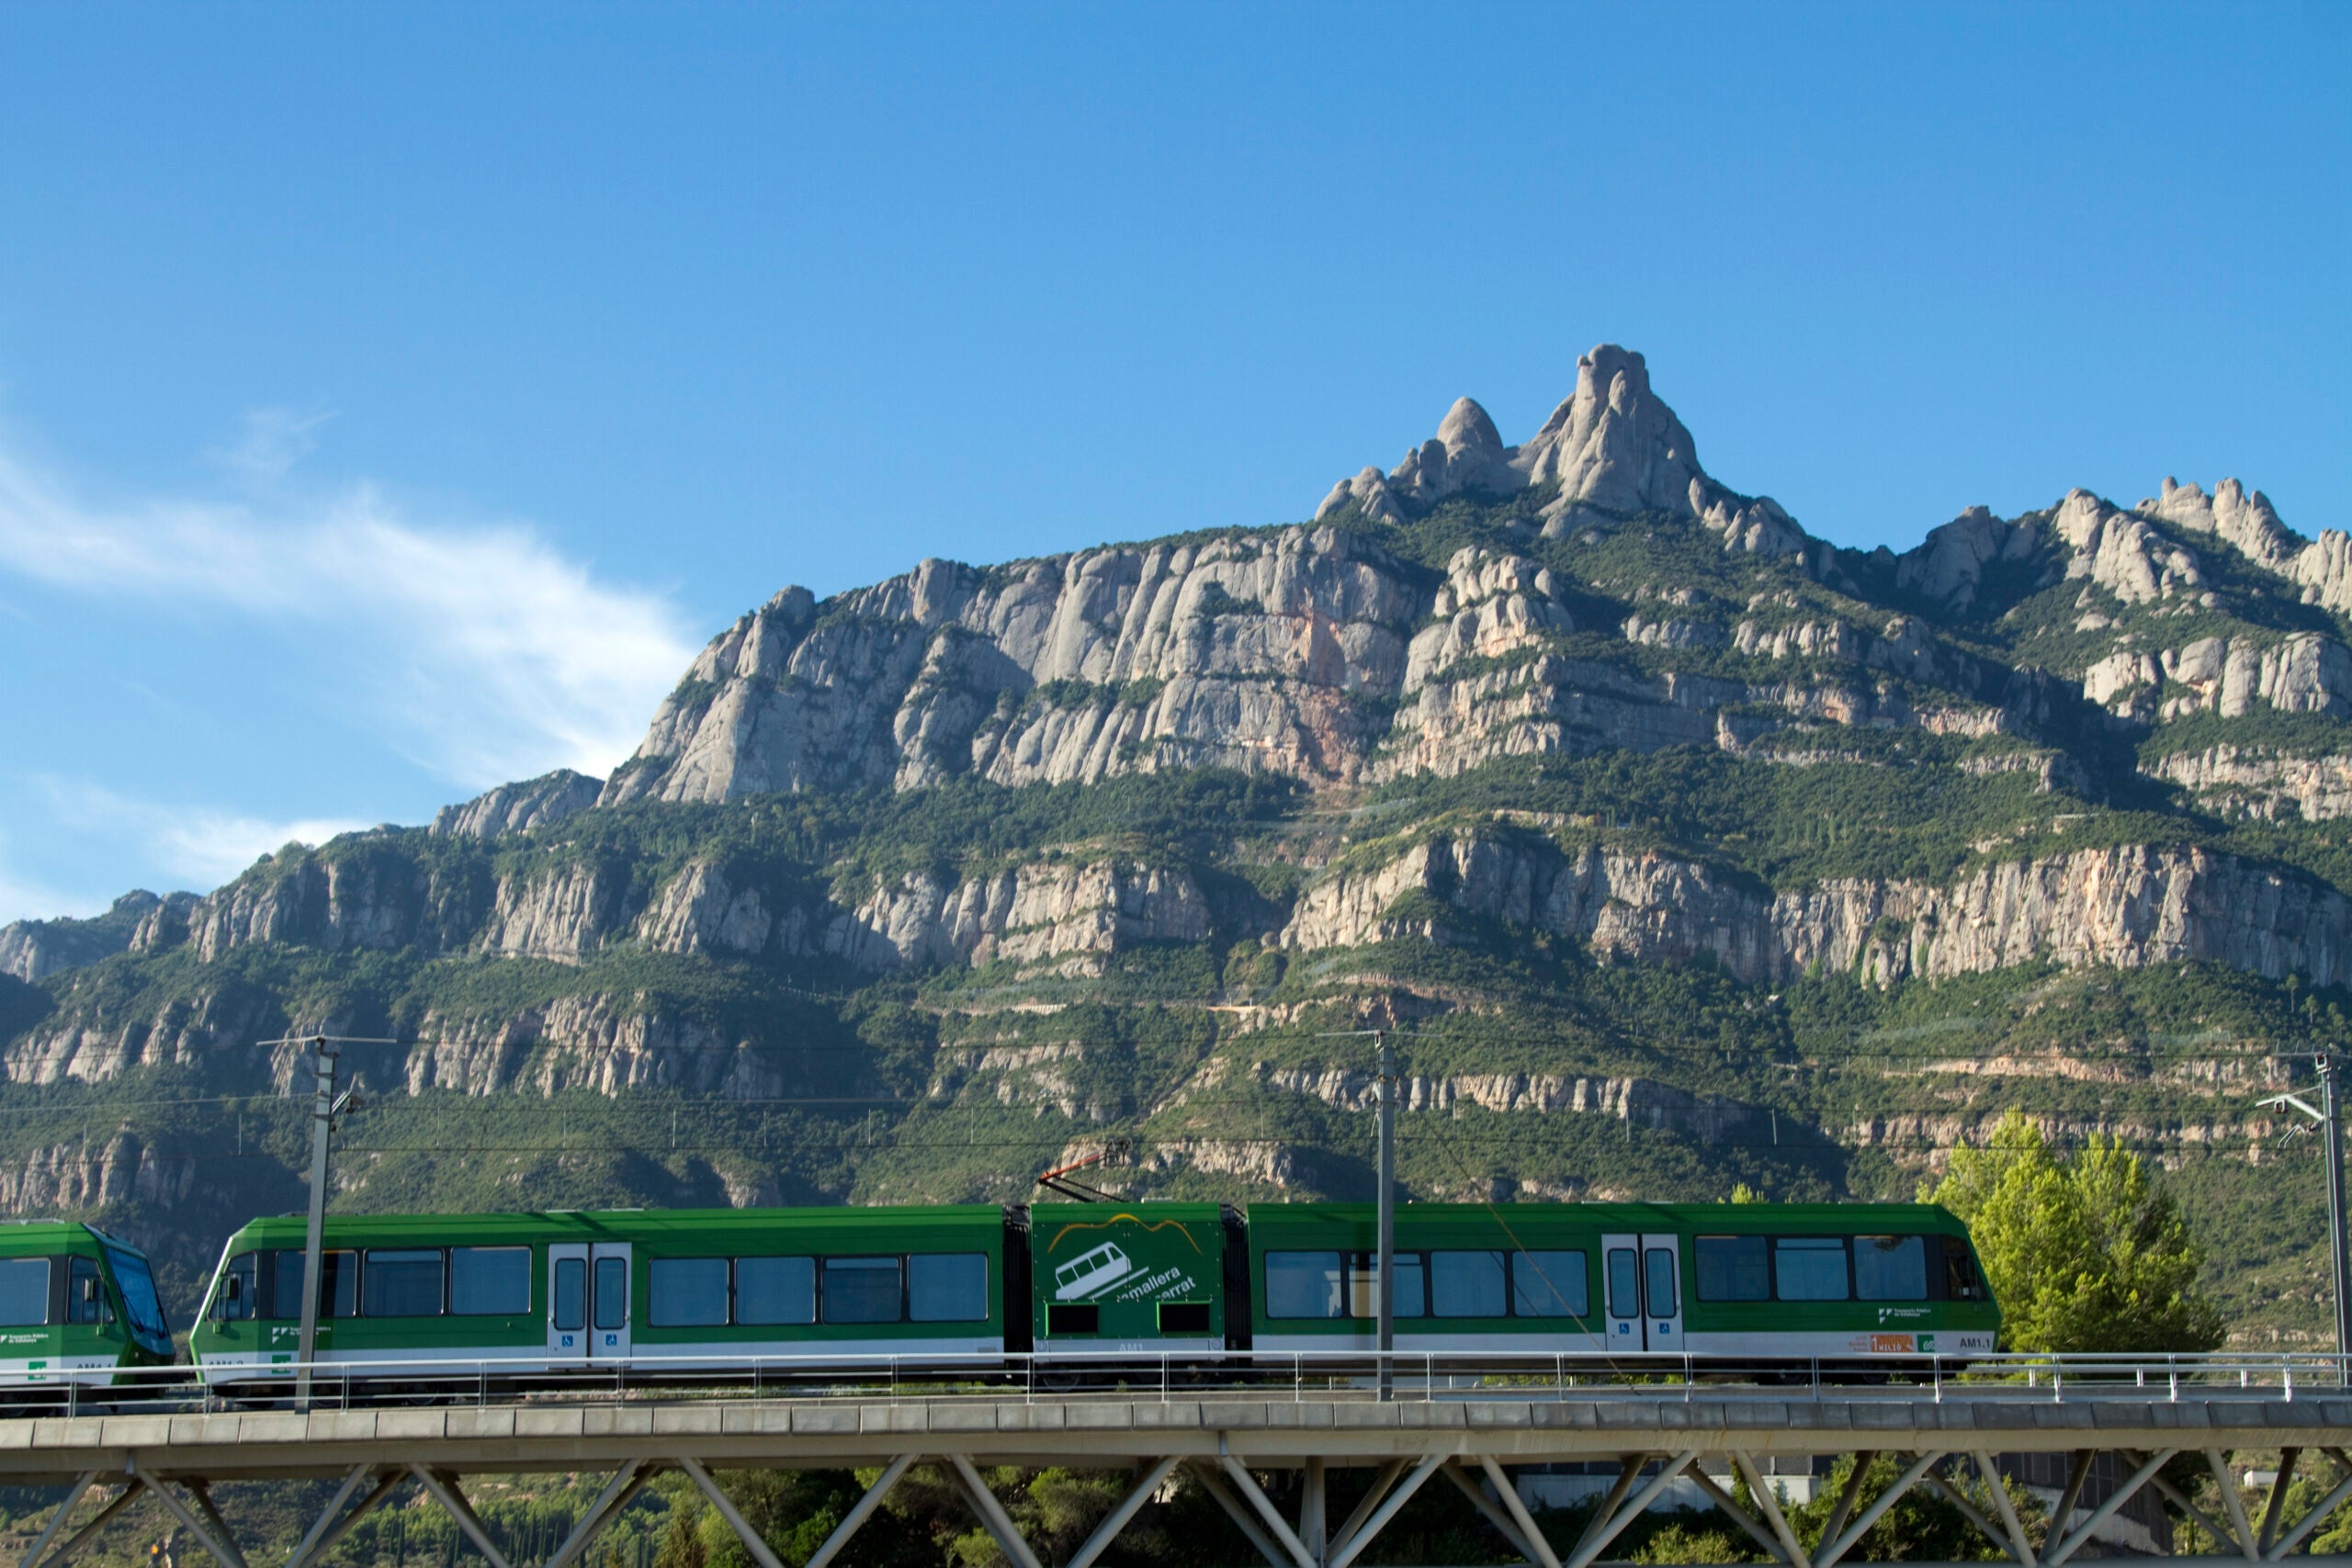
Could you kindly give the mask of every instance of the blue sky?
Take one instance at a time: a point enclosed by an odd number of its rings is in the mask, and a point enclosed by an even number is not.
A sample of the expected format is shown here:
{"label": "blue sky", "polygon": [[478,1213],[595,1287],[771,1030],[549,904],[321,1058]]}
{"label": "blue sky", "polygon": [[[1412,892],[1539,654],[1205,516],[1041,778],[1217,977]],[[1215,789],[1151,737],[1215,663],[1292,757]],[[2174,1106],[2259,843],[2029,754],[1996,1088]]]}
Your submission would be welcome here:
{"label": "blue sky", "polygon": [[2014,513],[2079,485],[2135,501],[2167,475],[2260,485],[2301,532],[2352,525],[2352,5],[2251,6],[156,6],[17,5],[0,8],[0,918],[94,910],[127,886],[209,888],[276,843],[380,820],[413,821],[504,776],[616,763],[700,641],[787,581],[831,592],[937,555],[987,560],[1205,525],[1303,518],[1337,477],[1400,457],[1466,391],[1520,440],[1573,388],[1577,355],[1603,339],[1641,349],[1713,474],[1843,543],[1906,545],[1972,502]]}

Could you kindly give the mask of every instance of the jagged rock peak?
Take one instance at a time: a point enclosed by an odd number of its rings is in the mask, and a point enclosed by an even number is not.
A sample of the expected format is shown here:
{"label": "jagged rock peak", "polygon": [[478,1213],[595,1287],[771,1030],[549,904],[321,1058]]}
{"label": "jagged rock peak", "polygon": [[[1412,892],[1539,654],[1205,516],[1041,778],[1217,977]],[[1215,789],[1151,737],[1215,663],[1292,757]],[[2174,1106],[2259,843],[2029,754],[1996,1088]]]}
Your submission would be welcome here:
{"label": "jagged rock peak", "polygon": [[2181,485],[2166,475],[2159,497],[2142,500],[2139,510],[2193,531],[2212,535],[2239,549],[2247,558],[2273,571],[2291,572],[2295,558],[2307,542],[2282,525],[2268,498],[2257,490],[2249,494],[2236,479],[2223,479],[2210,498],[2199,484]]}
{"label": "jagged rock peak", "polygon": [[434,835],[488,839],[556,823],[597,803],[605,781],[567,769],[560,769],[535,779],[503,784],[461,804],[445,807],[437,812],[430,830]]}
{"label": "jagged rock peak", "polygon": [[[1547,512],[1555,519],[1580,506],[1621,513],[1652,511],[1703,519],[1713,510],[1729,518],[1752,513],[1754,505],[1713,482],[1700,467],[1691,435],[1673,412],[1653,390],[1642,355],[1605,343],[1579,359],[1577,388],[1524,446],[1505,446],[1486,410],[1467,397],[1456,400],[1434,437],[1413,449],[1386,475],[1371,467],[1332,487],[1317,510],[1317,521],[1352,508],[1369,519],[1401,522],[1408,512],[1464,492],[1508,493],[1557,480],[1560,494]],[[1713,524],[1731,544],[1781,554],[1800,547],[1797,532],[1776,505],[1736,528],[1724,520]]]}
{"label": "jagged rock peak", "polygon": [[1530,485],[1558,479],[1565,504],[1587,503],[1619,512],[1651,510],[1693,515],[1702,503],[1708,481],[1697,460],[1692,437],[1670,408],[1653,392],[1642,355],[1604,343],[1579,360],[1577,388],[1514,458],[1513,465]]}

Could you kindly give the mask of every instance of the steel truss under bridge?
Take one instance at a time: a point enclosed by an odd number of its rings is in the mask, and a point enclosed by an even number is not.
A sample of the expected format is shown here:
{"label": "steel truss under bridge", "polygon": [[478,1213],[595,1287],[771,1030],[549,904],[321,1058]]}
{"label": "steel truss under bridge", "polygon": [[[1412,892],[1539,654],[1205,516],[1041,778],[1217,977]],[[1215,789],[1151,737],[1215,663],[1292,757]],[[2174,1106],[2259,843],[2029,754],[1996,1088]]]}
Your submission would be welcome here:
{"label": "steel truss under bridge", "polygon": [[[72,1415],[0,1421],[0,1485],[65,1485],[69,1492],[17,1568],[62,1568],[127,1508],[151,1502],[225,1568],[254,1568],[210,1494],[222,1482],[325,1478],[340,1483],[285,1566],[312,1568],[360,1519],[412,1486],[444,1509],[492,1568],[514,1568],[466,1496],[469,1477],[592,1471],[609,1479],[546,1568],[571,1568],[650,1479],[673,1470],[691,1480],[763,1568],[785,1566],[718,1485],[715,1471],[876,1468],[881,1474],[806,1565],[826,1568],[913,1466],[932,1465],[956,1487],[1015,1568],[1047,1568],[980,1474],[989,1465],[1131,1470],[1123,1500],[1060,1568],[1091,1568],[1152,1497],[1182,1472],[1216,1501],[1269,1568],[1350,1568],[1425,1486],[1456,1488],[1509,1549],[1539,1568],[1594,1568],[1642,1513],[1679,1484],[1697,1488],[1770,1560],[1790,1568],[1839,1568],[1900,1497],[1922,1490],[1951,1503],[2001,1556],[2026,1568],[2059,1568],[2092,1544],[2111,1563],[2108,1522],[2133,1498],[2152,1490],[2243,1562],[2352,1562],[2303,1554],[2316,1530],[2352,1496],[2352,1389],[2265,1383],[2241,1370],[2243,1387],[2148,1380],[1795,1390],[1647,1382],[1539,1390],[1480,1381],[1426,1387],[1420,1399],[1381,1401],[1362,1381],[1147,1394],[851,1389],[783,1398],[628,1392],[450,1406]],[[1778,1503],[1768,1469],[1792,1460],[1846,1455],[1895,1460],[1894,1484],[1874,1491],[1858,1461],[1815,1548],[1804,1546]],[[1545,1539],[1520,1496],[1515,1467],[1600,1461],[1616,1473],[1583,1536],[1564,1550]],[[2028,1529],[1996,1475],[2001,1457],[2030,1454],[2066,1473],[2045,1530]],[[2277,1479],[2258,1507],[2242,1505],[2233,1455],[2280,1452]],[[1371,1472],[1373,1484],[1343,1519],[1329,1517],[1327,1481],[1335,1468]],[[2177,1483],[2184,1464],[2218,1479],[2218,1505],[2202,1506]],[[2290,1514],[2289,1486],[2301,1474],[2324,1488],[2316,1506]],[[1262,1478],[1292,1473],[1296,1508],[1280,1507]]]}

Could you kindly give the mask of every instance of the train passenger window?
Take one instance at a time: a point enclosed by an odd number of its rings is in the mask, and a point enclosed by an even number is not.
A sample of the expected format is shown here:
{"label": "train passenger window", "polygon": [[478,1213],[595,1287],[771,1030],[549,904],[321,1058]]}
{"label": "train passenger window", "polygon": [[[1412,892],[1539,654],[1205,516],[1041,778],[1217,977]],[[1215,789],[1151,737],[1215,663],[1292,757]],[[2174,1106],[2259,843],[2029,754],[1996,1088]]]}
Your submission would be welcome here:
{"label": "train passenger window", "polygon": [[1631,1248],[1610,1248],[1607,1254],[1607,1288],[1609,1309],[1611,1315],[1623,1318],[1640,1317],[1638,1266],[1634,1250]]}
{"label": "train passenger window", "polygon": [[[324,1252],[320,1312],[324,1318],[356,1316],[358,1269],[356,1253],[348,1251]],[[271,1318],[299,1321],[302,1313],[304,1254],[300,1248],[277,1251],[275,1260]]]}
{"label": "train passenger window", "polygon": [[745,1325],[798,1325],[815,1322],[815,1260],[806,1257],[747,1257],[735,1259],[735,1323]]}
{"label": "train passenger window", "polygon": [[447,1258],[440,1248],[375,1249],[367,1250],[361,1297],[364,1315],[374,1317],[410,1317],[443,1314],[445,1308],[444,1286]]}
{"label": "train passenger window", "polygon": [[1500,1251],[1433,1251],[1428,1256],[1432,1315],[1442,1317],[1502,1317],[1508,1314],[1504,1256]]}
{"label": "train passenger window", "polygon": [[628,1258],[620,1257],[601,1257],[594,1260],[594,1327],[598,1329],[619,1329],[628,1326]]}
{"label": "train passenger window", "polygon": [[1696,1295],[1701,1302],[1762,1302],[1770,1300],[1770,1276],[1765,1236],[1702,1235],[1695,1238]]}
{"label": "train passenger window", "polygon": [[44,1257],[0,1260],[0,1325],[23,1326],[47,1324],[50,1315],[51,1260]]}
{"label": "train passenger window", "polygon": [[1515,1251],[1510,1258],[1513,1315],[1523,1317],[1584,1317],[1589,1307],[1586,1254],[1580,1251]]}
{"label": "train passenger window", "polygon": [[1849,1299],[1847,1246],[1843,1237],[1775,1237],[1774,1260],[1778,1299],[1785,1302],[1841,1301]]}
{"label": "train passenger window", "polygon": [[1427,1269],[1422,1254],[1399,1252],[1394,1258],[1396,1275],[1396,1290],[1393,1314],[1396,1318],[1419,1318],[1428,1315]]}
{"label": "train passenger window", "polygon": [[895,1323],[902,1320],[901,1260],[894,1256],[865,1258],[828,1258],[823,1264],[822,1310],[824,1322],[855,1324]]}
{"label": "train passenger window", "polygon": [[[1370,1320],[1377,1317],[1379,1303],[1375,1288],[1378,1275],[1376,1252],[1353,1252],[1347,1255],[1346,1314],[1350,1318]],[[1427,1314],[1426,1269],[1420,1253],[1396,1253],[1396,1297],[1391,1314],[1396,1318],[1418,1318]]]}
{"label": "train passenger window", "polygon": [[649,1323],[655,1326],[696,1326],[723,1325],[729,1322],[729,1265],[725,1258],[655,1258],[650,1264]]}
{"label": "train passenger window", "polygon": [[558,1258],[555,1264],[551,1326],[560,1331],[579,1331],[584,1326],[586,1266],[583,1258]]}
{"label": "train passenger window", "polygon": [[462,1247],[450,1248],[450,1314],[457,1315],[505,1315],[527,1314],[530,1309],[532,1256],[528,1247]]}
{"label": "train passenger window", "polygon": [[255,1317],[257,1311],[257,1256],[251,1251],[232,1257],[223,1271],[223,1277],[213,1304],[214,1316],[220,1321],[242,1321]]}
{"label": "train passenger window", "polygon": [[1853,1243],[1856,1298],[1864,1301],[1923,1301],[1927,1299],[1927,1270],[1924,1236],[1857,1236]]}
{"label": "train passenger window", "polygon": [[915,1322],[969,1322],[988,1319],[986,1254],[914,1255],[908,1258],[908,1316]]}
{"label": "train passenger window", "polygon": [[1650,1247],[1645,1253],[1645,1288],[1647,1311],[1654,1317],[1671,1317],[1678,1310],[1677,1254],[1672,1247]]}
{"label": "train passenger window", "polygon": [[1265,1257],[1265,1311],[1271,1319],[1331,1319],[1345,1316],[1345,1303],[1341,1293],[1341,1255],[1335,1251],[1271,1251]]}
{"label": "train passenger window", "polygon": [[1977,1302],[1987,1299],[1987,1292],[1973,1255],[1964,1240],[1957,1236],[1945,1236],[1943,1240],[1945,1298],[1953,1301]]}
{"label": "train passenger window", "polygon": [[66,1322],[76,1325],[93,1325],[111,1322],[113,1316],[96,1260],[86,1257],[74,1257],[69,1261],[69,1277],[66,1307]]}

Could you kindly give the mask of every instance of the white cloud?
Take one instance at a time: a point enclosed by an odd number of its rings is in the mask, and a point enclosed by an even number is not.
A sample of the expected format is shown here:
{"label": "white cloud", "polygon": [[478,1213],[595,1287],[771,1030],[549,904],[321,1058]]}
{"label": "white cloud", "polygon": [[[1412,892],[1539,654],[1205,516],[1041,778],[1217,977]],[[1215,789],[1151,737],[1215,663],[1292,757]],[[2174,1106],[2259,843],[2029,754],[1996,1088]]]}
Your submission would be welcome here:
{"label": "white cloud", "polygon": [[452,782],[471,789],[565,765],[601,774],[629,753],[659,698],[674,682],[696,648],[680,616],[661,594],[601,581],[526,525],[426,526],[409,518],[371,486],[355,486],[325,500],[265,513],[250,505],[165,497],[112,508],[84,503],[57,480],[0,449],[0,570],[76,593],[240,612],[273,634],[299,633],[309,662],[363,690],[394,746]]}
{"label": "white cloud", "polygon": [[293,842],[314,846],[338,835],[370,826],[360,821],[328,818],[276,819],[206,807],[165,804],[127,796],[87,781],[43,775],[37,780],[59,824],[66,828],[127,837],[138,842],[144,862],[169,874],[171,886],[208,891],[232,879],[261,857]]}

